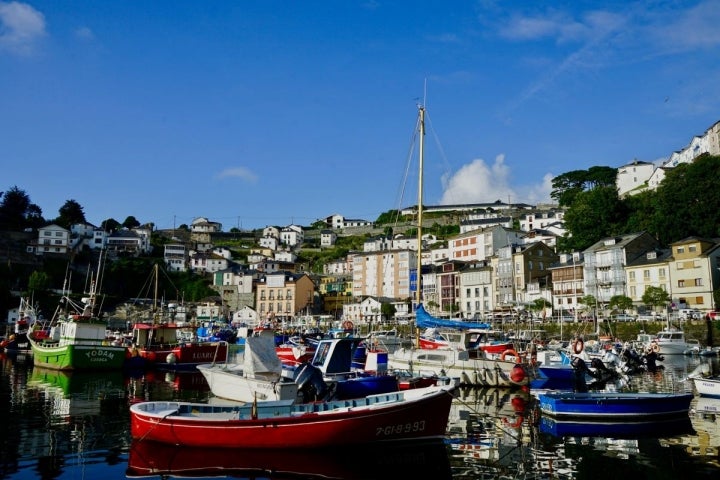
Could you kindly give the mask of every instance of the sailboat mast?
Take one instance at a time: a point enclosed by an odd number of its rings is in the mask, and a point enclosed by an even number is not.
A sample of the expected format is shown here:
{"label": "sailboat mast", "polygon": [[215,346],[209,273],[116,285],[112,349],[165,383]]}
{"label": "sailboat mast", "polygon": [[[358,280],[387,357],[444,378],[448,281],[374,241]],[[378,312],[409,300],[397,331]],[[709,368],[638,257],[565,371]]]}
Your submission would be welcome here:
{"label": "sailboat mast", "polygon": [[419,165],[418,188],[418,205],[417,244],[417,270],[416,293],[416,306],[420,305],[422,301],[422,237],[423,215],[423,198],[424,144],[425,128],[424,124],[425,108],[421,104],[419,107]]}

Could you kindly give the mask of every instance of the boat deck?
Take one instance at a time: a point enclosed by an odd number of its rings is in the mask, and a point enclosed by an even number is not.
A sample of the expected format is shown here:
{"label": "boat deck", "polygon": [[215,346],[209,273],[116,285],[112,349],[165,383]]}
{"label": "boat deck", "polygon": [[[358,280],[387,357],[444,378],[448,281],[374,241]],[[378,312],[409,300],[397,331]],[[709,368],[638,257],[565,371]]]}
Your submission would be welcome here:
{"label": "boat deck", "polygon": [[298,416],[315,413],[346,411],[352,408],[370,406],[396,402],[404,398],[404,392],[393,392],[391,393],[374,395],[362,398],[302,404],[292,404],[286,401],[270,402],[263,402],[257,405],[248,404],[242,405],[215,405],[175,402],[149,402],[139,407],[143,412],[161,417],[176,416],[203,419],[215,418],[219,420],[235,420],[256,419]]}

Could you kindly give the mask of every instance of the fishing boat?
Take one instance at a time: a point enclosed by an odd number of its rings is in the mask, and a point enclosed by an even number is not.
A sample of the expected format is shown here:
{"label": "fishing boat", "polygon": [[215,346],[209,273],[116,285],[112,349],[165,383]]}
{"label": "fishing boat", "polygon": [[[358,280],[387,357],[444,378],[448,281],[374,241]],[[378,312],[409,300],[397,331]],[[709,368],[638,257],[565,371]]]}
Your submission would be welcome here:
{"label": "fishing boat", "polygon": [[714,376],[712,377],[697,377],[693,378],[694,385],[697,392],[700,396],[716,397],[720,398],[720,376]]}
{"label": "fishing boat", "polygon": [[683,330],[667,326],[656,334],[650,345],[651,349],[657,347],[657,353],[661,355],[676,354],[681,355],[691,351],[699,352],[699,341],[692,339],[687,339]]}
{"label": "fishing boat", "polygon": [[130,407],[131,438],[182,446],[217,448],[246,448],[250,449],[285,448],[309,449],[406,440],[442,438],[445,434],[455,386],[433,386],[425,388],[369,396],[357,399],[287,405],[276,402],[256,402],[244,405],[211,405],[199,403],[159,401],[137,403]]}
{"label": "fishing boat", "polygon": [[[28,336],[31,346],[35,366],[59,370],[121,370],[125,362],[127,350],[124,346],[112,344],[106,337],[107,323],[96,315],[96,286],[99,282],[102,265],[102,254],[96,275],[91,279],[88,296],[83,298],[80,303],[76,302],[66,294],[62,295],[61,303],[50,321],[49,335],[45,335],[45,330],[34,330]],[[67,308],[72,308],[74,313],[68,313]]]}
{"label": "fishing boat", "polygon": [[157,296],[159,273],[159,266],[155,264],[152,275],[154,279],[155,291],[150,321],[137,321],[133,323],[132,330],[131,346],[127,347],[129,368],[137,368],[141,366],[145,368],[156,368],[170,370],[195,370],[197,365],[217,361],[224,362],[227,358],[229,347],[228,342],[222,341],[203,341],[198,338],[196,330],[190,325],[181,324],[162,317],[157,307]]}
{"label": "fishing boat", "polygon": [[270,335],[248,336],[245,341],[245,348],[243,356],[243,363],[214,363],[197,365],[197,369],[201,372],[208,384],[212,393],[217,397],[239,402],[268,401],[279,401],[283,400],[294,402],[298,399],[299,392],[297,383],[282,375],[282,363],[275,350],[274,337]]}
{"label": "fishing boat", "polygon": [[0,351],[12,352],[27,352],[31,351],[31,346],[28,337],[29,332],[38,320],[35,308],[27,298],[21,296],[18,312],[18,316],[17,320],[8,326],[10,330],[8,336],[0,342]]}
{"label": "fishing boat", "polygon": [[278,449],[225,449],[194,447],[182,447],[143,440],[135,440],[130,445],[126,475],[130,478],[152,477],[157,478],[197,478],[216,477],[279,479],[303,478],[356,480],[402,478],[431,478],[435,480],[448,480],[453,477],[445,444],[442,440],[400,442],[378,445],[368,444],[357,448],[333,448],[314,451],[306,449],[296,450],[288,449],[279,454]]}
{"label": "fishing boat", "polygon": [[312,360],[318,343],[307,337],[297,336],[291,336],[275,347],[277,354],[284,365],[291,367],[295,367]]}
{"label": "fishing boat", "polygon": [[542,413],[555,418],[594,419],[610,419],[614,421],[627,420],[635,421],[677,416],[688,414],[693,395],[689,393],[646,393],[612,392],[607,391],[587,392],[547,391],[538,395],[539,406]]}
{"label": "fishing boat", "polygon": [[[507,349],[498,356],[489,357],[487,353],[477,349],[471,353],[467,349],[453,348],[431,349],[421,348],[418,340],[413,346],[400,348],[389,354],[388,361],[389,368],[415,373],[421,371],[430,372],[440,377],[453,377],[458,379],[460,385],[470,385],[496,387],[513,387],[526,386],[537,373],[528,362],[524,362],[515,350]],[[437,318],[426,311],[422,303],[422,273],[417,273],[416,278],[415,325],[418,330],[430,328],[464,331],[476,326],[476,322],[469,322],[461,320]],[[417,272],[422,272],[423,176],[425,121],[425,107],[419,106],[418,119],[419,135],[419,163],[417,237]]]}
{"label": "fishing boat", "polygon": [[489,354],[500,355],[507,350],[514,349],[514,343],[506,338],[501,331],[491,329],[489,325],[485,324],[479,324],[482,328],[477,328],[473,326],[463,324],[464,329],[451,329],[439,330],[435,328],[428,328],[419,338],[419,347],[426,349],[445,349],[449,348],[464,349],[473,352],[483,351]]}
{"label": "fishing boat", "polygon": [[356,357],[361,339],[343,338],[321,340],[315,355],[311,361],[293,368],[284,367],[274,348],[272,337],[267,335],[247,337],[243,364],[215,364],[197,365],[198,369],[205,377],[214,396],[238,402],[267,401],[285,401],[302,403],[312,401],[358,398],[367,395],[399,391],[398,378],[387,373],[387,362],[381,351],[362,352],[363,359],[362,367],[353,367],[353,361]]}

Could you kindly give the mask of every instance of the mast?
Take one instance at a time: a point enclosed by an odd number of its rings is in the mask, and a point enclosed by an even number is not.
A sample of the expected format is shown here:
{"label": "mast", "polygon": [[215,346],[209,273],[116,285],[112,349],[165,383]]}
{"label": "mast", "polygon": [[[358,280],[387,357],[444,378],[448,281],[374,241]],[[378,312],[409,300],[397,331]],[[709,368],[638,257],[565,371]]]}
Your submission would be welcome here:
{"label": "mast", "polygon": [[416,295],[416,308],[421,304],[422,300],[422,236],[423,214],[423,197],[424,143],[425,130],[424,123],[425,109],[423,105],[418,105],[419,115],[418,121],[419,123],[419,165],[418,188],[418,201],[417,250],[417,268]]}

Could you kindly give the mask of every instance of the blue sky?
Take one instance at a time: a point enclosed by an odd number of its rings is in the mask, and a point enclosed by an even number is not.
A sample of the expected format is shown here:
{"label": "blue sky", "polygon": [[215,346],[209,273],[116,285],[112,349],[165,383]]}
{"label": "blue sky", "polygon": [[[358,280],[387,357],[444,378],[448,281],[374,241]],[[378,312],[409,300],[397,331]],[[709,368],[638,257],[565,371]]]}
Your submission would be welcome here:
{"label": "blue sky", "polygon": [[207,1],[159,0],[147,2],[84,0],[0,1],[0,191],[18,185],[43,211],[44,218],[54,218],[67,199],[82,204],[88,221],[97,225],[111,217],[121,222],[129,215],[167,229],[201,216],[223,223],[223,229],[309,223],[332,214],[374,220],[381,212],[416,204],[416,163],[408,167],[418,102],[425,103],[428,114],[424,176],[425,205],[503,201],[535,203],[549,200],[550,179],[558,174],[599,165],[618,167],[635,159],[659,163],[719,120],[720,9],[715,1],[392,1],[373,0],[313,1]]}

